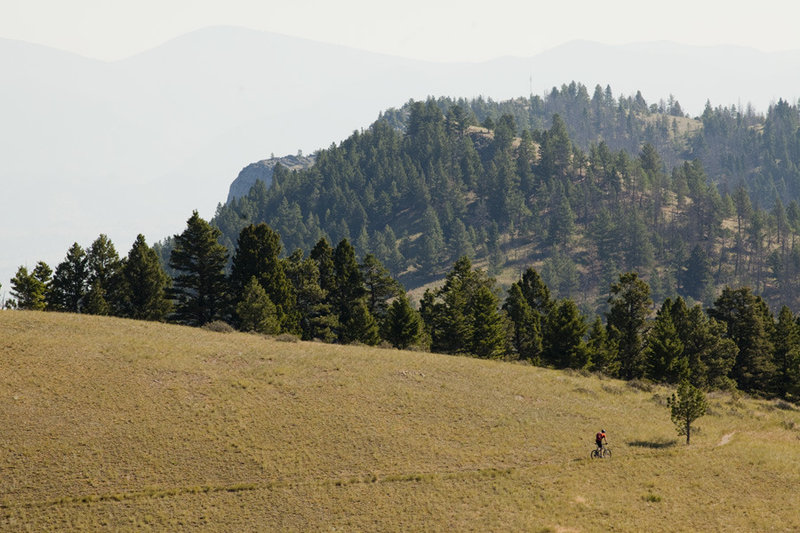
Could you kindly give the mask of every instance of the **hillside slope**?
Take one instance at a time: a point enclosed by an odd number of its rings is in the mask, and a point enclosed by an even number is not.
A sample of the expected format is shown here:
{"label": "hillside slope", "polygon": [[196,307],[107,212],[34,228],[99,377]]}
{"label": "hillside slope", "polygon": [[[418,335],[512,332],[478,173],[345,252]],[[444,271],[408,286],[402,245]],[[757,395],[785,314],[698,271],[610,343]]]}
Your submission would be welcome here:
{"label": "hillside slope", "polygon": [[[586,531],[600,527],[623,531],[797,530],[796,488],[800,482],[800,413],[761,401],[715,395],[690,448],[677,441],[663,402],[667,389],[639,390],[620,382],[501,362],[358,347],[284,342],[252,335],[218,333],[175,326],[63,314],[0,312],[0,427],[4,428],[0,460],[0,528],[7,530],[190,528],[214,530],[483,530]],[[611,461],[589,461],[593,433],[604,426],[615,454]]]}

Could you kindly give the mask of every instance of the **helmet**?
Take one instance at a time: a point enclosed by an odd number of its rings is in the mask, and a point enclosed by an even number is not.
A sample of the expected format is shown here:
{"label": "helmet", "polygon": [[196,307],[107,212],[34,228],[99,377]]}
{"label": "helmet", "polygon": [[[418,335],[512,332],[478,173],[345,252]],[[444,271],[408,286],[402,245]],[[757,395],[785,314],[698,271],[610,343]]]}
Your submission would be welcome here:
{"label": "helmet", "polygon": [[602,431],[600,432],[605,433],[605,430],[603,429],[600,430]]}

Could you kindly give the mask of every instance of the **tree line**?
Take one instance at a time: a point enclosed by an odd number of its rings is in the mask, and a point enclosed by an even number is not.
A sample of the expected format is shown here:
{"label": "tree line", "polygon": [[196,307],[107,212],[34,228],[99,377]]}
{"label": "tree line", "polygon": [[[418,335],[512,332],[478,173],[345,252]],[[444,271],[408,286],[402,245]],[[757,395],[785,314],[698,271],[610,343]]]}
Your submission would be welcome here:
{"label": "tree line", "polygon": [[503,102],[432,99],[387,112],[369,128],[318,153],[314,168],[293,173],[277,167],[270,188],[258,182],[246,197],[219,207],[212,223],[222,231],[222,242],[231,250],[243,226],[263,222],[277,229],[289,249],[309,250],[323,237],[333,243],[346,238],[360,255],[372,254],[396,277],[412,288],[442,277],[456,260],[465,255],[487,261],[492,275],[519,273],[529,264],[540,264],[540,273],[556,296],[573,298],[586,315],[606,311],[610,287],[620,272],[637,271],[649,284],[656,302],[679,297],[709,306],[715,293],[725,286],[750,286],[774,308],[800,305],[800,205],[797,200],[800,193],[800,110],[781,99],[763,118],[750,110],[710,107],[694,122],[683,115],[677,100],[649,106],[641,96],[614,98],[610,91],[597,88],[591,98],[583,86],[571,84],[544,97]]}
{"label": "tree line", "polygon": [[650,285],[635,272],[621,273],[610,287],[606,311],[589,319],[571,298],[555,298],[539,272],[530,267],[504,293],[495,279],[464,256],[454,262],[440,287],[426,290],[416,311],[401,285],[372,254],[357,260],[354,246],[344,238],[334,248],[322,237],[306,257],[299,248],[283,258],[280,234],[265,224],[250,224],[241,230],[233,256],[219,243],[220,231],[194,212],[182,233],[175,236],[169,264],[175,275],[170,278],[159,264],[156,253],[140,234],[127,257],[120,259],[109,239],[102,234],[86,251],[75,243],[54,271],[40,261],[31,272],[21,266],[11,283],[15,306],[21,309],[53,310],[176,322],[197,327],[221,320],[241,330],[270,334],[290,333],[306,340],[374,345],[383,342],[398,348],[418,347],[440,353],[526,361],[536,365],[593,371],[628,380],[643,379],[666,383],[688,383],[699,389],[732,388],[797,401],[800,396],[800,321],[786,305],[775,318],[765,300],[747,288],[724,287],[707,310],[678,296],[654,306]]}

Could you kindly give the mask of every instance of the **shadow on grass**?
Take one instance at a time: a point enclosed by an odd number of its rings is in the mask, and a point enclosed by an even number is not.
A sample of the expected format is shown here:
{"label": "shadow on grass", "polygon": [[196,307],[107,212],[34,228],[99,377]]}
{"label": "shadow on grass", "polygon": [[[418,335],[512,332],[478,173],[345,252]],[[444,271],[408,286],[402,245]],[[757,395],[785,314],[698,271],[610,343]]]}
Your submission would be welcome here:
{"label": "shadow on grass", "polygon": [[661,449],[671,447],[677,444],[677,439],[658,439],[656,440],[640,440],[628,441],[626,444],[629,446],[646,448],[657,449]]}

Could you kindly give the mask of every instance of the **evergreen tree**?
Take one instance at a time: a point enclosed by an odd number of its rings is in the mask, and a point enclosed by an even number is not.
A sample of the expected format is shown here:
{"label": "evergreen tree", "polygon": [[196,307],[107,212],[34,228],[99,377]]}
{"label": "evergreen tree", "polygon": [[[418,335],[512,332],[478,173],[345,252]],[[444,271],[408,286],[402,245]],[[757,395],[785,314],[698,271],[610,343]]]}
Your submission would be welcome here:
{"label": "evergreen tree", "polygon": [[385,319],[389,305],[391,299],[399,297],[404,294],[403,288],[389,273],[375,256],[370,253],[364,256],[360,267],[366,289],[367,305],[370,312],[380,323]]}
{"label": "evergreen tree", "polygon": [[68,251],[65,260],[56,267],[50,289],[47,294],[47,307],[59,311],[78,313],[82,311],[85,295],[86,297],[88,274],[86,253],[78,243],[74,243]]}
{"label": "evergreen tree", "polygon": [[727,286],[708,312],[710,316],[725,324],[727,337],[733,340],[739,348],[735,364],[732,370],[732,377],[740,388],[747,391],[768,391],[771,379],[775,371],[771,338],[772,319],[766,306],[761,298],[754,295],[748,287],[733,289]]}
{"label": "evergreen tree", "polygon": [[647,377],[655,381],[663,382],[676,383],[689,377],[689,363],[684,354],[684,346],[679,337],[677,329],[672,319],[671,311],[672,305],[671,299],[667,299],[663,303],[647,336],[645,353],[647,373]]}
{"label": "evergreen tree", "polygon": [[424,330],[422,320],[419,314],[412,308],[405,295],[401,295],[393,300],[387,311],[387,315],[383,328],[383,337],[395,347],[401,349],[406,349],[412,346],[419,345],[422,340]]}
{"label": "evergreen tree", "polygon": [[245,286],[241,298],[236,307],[236,312],[238,316],[241,330],[273,335],[278,334],[281,328],[276,307],[269,298],[265,290],[254,275]]}
{"label": "evergreen tree", "polygon": [[285,274],[282,262],[279,257],[281,252],[280,236],[266,224],[262,223],[257,225],[250,225],[242,229],[238,238],[236,251],[232,260],[230,279],[231,291],[236,302],[243,298],[245,289],[253,277],[258,281],[275,307],[279,322],[284,330],[300,332],[295,309],[295,299],[291,284]]}
{"label": "evergreen tree", "polygon": [[542,328],[542,317],[540,313],[534,310],[523,295],[519,281],[510,286],[509,292],[503,307],[513,325],[514,334],[512,344],[519,358],[528,360],[538,365],[542,363],[541,356],[543,347]]}
{"label": "evergreen tree", "polygon": [[317,261],[311,258],[303,259],[302,251],[296,250],[288,259],[285,264],[285,270],[288,278],[293,284],[298,314],[300,321],[300,327],[303,340],[312,340],[317,339],[327,342],[335,342],[338,328],[338,319],[327,300],[327,293],[320,285],[320,275]]}
{"label": "evergreen tree", "polygon": [[585,320],[572,300],[564,299],[557,303],[552,310],[546,317],[544,333],[544,340],[545,346],[542,359],[558,368],[585,368],[589,363],[587,351],[583,341],[587,328]]}
{"label": "evergreen tree", "polygon": [[800,326],[787,306],[783,306],[779,313],[777,323],[773,334],[774,358],[776,367],[775,384],[775,391],[782,396],[796,401],[800,392]]}
{"label": "evergreen tree", "polygon": [[472,325],[472,336],[469,349],[470,353],[482,358],[497,358],[503,356],[506,352],[506,324],[503,316],[498,311],[499,300],[487,284],[481,284],[471,297],[468,307],[469,319]]}
{"label": "evergreen tree", "polygon": [[698,301],[703,301],[708,295],[711,289],[713,281],[710,262],[706,254],[700,246],[696,245],[692,250],[689,258],[679,274],[679,282],[682,289],[681,293]]}
{"label": "evergreen tree", "polygon": [[671,319],[683,348],[683,355],[688,365],[688,377],[693,386],[704,388],[728,388],[731,383],[728,377],[733,366],[738,352],[737,346],[731,339],[725,338],[725,325],[706,315],[698,304],[690,309],[682,298],[678,297],[669,308]]}
{"label": "evergreen tree", "polygon": [[340,327],[338,335],[339,341],[343,343],[360,342],[366,344],[376,344],[378,340],[378,324],[370,313],[366,303],[367,291],[364,285],[364,280],[355,256],[355,250],[347,239],[342,239],[333,252],[333,268],[336,278],[336,287],[330,294],[330,298],[339,318]]}
{"label": "evergreen tree", "polygon": [[89,287],[84,302],[83,312],[94,315],[109,315],[111,312],[111,307],[108,302],[107,294],[99,278],[95,278]]}
{"label": "evergreen tree", "polygon": [[172,304],[168,297],[171,280],[164,271],[155,250],[147,245],[144,235],[139,234],[131,248],[121,268],[121,277],[120,300],[118,312],[122,316],[140,320],[163,321],[172,309]]}
{"label": "evergreen tree", "polygon": [[39,261],[33,272],[29,273],[26,267],[20,266],[16,274],[11,280],[11,293],[16,301],[16,307],[20,309],[33,310],[44,310],[46,307],[46,297],[52,273],[52,271],[46,263]]}
{"label": "evergreen tree", "polygon": [[116,303],[119,298],[118,289],[118,278],[121,262],[112,242],[105,234],[101,234],[91,245],[87,252],[86,262],[88,275],[87,282],[88,291],[87,304],[85,312],[92,314],[106,315],[111,313],[112,307],[116,307]]}
{"label": "evergreen tree", "polygon": [[187,221],[187,227],[183,233],[174,237],[175,246],[171,253],[169,266],[179,273],[174,278],[171,293],[176,303],[174,317],[177,322],[189,325],[200,326],[217,319],[222,319],[226,305],[226,282],[224,269],[227,261],[227,250],[217,242],[221,232],[210,225],[195,212]]}
{"label": "evergreen tree", "polygon": [[454,265],[452,269],[447,275],[444,285],[435,291],[427,290],[421,302],[420,312],[431,338],[431,348],[433,352],[448,353],[470,353],[493,358],[506,348],[500,346],[500,336],[497,331],[501,329],[505,332],[505,326],[497,308],[497,299],[495,295],[495,281],[480,270],[473,270],[470,260],[466,257],[461,257]]}
{"label": "evergreen tree", "polygon": [[598,315],[590,328],[586,345],[586,352],[590,367],[607,375],[612,376],[618,375],[619,371],[619,363],[616,346],[609,337],[608,333]]}
{"label": "evergreen tree", "polygon": [[337,277],[334,270],[333,253],[333,249],[324,237],[315,244],[310,253],[310,258],[316,261],[319,274],[319,284],[321,288],[329,294],[337,289]]}
{"label": "evergreen tree", "polygon": [[349,343],[356,342],[371,345],[377,345],[380,341],[379,327],[377,322],[370,312],[364,299],[356,300],[350,311],[349,315],[341,330],[340,341],[344,343]]}
{"label": "evergreen tree", "polygon": [[676,426],[679,435],[686,435],[686,444],[689,445],[692,427],[693,422],[705,414],[708,406],[705,396],[702,391],[693,386],[688,380],[684,380],[680,384],[677,391],[677,396],[674,394],[666,401],[671,411],[671,419]]}
{"label": "evergreen tree", "polygon": [[634,271],[620,275],[619,282],[611,285],[611,295],[609,299],[610,308],[606,316],[610,339],[618,346],[620,369],[620,377],[627,379],[639,378],[643,377],[645,371],[644,348],[644,335],[649,308],[652,304],[649,294],[649,287]]}

